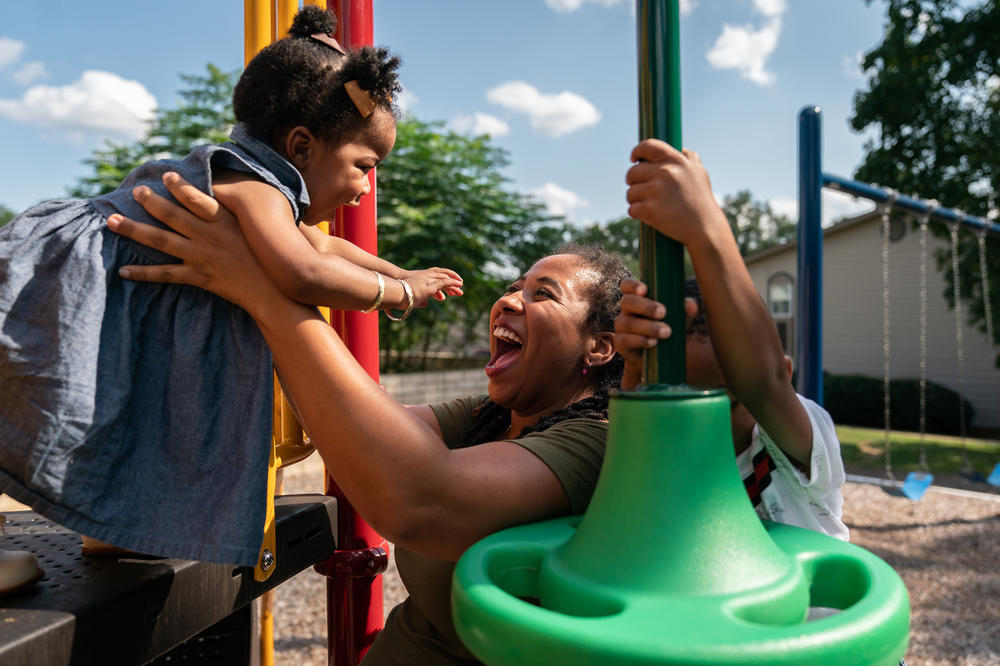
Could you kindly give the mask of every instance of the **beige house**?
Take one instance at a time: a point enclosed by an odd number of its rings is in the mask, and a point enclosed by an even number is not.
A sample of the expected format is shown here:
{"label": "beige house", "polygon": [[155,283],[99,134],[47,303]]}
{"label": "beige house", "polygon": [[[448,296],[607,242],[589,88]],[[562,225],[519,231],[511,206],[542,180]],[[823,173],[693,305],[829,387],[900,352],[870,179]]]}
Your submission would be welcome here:
{"label": "beige house", "polygon": [[[883,312],[882,229],[880,215],[871,213],[838,222],[823,231],[823,370],[835,374],[859,374],[879,378],[883,376]],[[890,232],[889,256],[890,370],[891,378],[920,378],[920,231],[895,220]],[[946,284],[934,258],[936,249],[949,247],[948,242],[929,233],[928,238],[927,297],[927,378],[958,392],[960,381],[955,314],[944,297]],[[796,243],[791,243],[749,256],[746,261],[751,277],[775,319],[788,355],[795,359]],[[963,395],[974,405],[975,419],[969,426],[974,429],[1000,430],[1000,373],[993,362],[998,351],[987,339],[985,334],[962,322],[964,357],[961,385]]]}

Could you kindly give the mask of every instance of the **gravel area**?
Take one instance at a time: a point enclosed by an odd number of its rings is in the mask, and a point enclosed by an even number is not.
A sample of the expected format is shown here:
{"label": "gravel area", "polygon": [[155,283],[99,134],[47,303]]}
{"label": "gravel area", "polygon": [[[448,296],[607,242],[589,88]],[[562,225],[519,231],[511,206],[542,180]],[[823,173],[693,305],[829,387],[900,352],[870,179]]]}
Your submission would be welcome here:
{"label": "gravel area", "polygon": [[[1000,493],[1000,489],[955,478],[939,479],[940,483],[986,493],[950,494],[945,487],[933,486],[919,502],[912,502],[893,489],[865,483],[848,483],[844,488],[846,521],[851,530],[851,541],[875,553],[896,569],[905,581],[911,598],[911,625],[910,646],[906,656],[909,666],[937,665],[994,666],[1000,663]],[[275,660],[278,665],[326,666],[325,580],[310,569],[277,589],[275,605]],[[316,455],[286,471],[285,493],[322,492],[322,464]],[[383,577],[386,612],[406,595],[392,565]]]}

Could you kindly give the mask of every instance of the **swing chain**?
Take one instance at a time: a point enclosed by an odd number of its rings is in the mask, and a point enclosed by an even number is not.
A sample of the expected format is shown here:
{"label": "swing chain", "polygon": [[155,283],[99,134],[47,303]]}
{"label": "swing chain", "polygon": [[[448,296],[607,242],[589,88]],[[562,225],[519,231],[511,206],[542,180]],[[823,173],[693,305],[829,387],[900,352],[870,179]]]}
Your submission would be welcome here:
{"label": "swing chain", "polygon": [[890,215],[898,195],[895,190],[889,189],[887,198],[877,205],[877,211],[881,214],[882,246],[881,256],[882,262],[883,328],[883,387],[885,468],[886,477],[890,480],[896,480],[892,470],[890,432],[891,428],[890,413],[890,273],[889,261],[890,226]]}
{"label": "swing chain", "polygon": [[982,289],[982,294],[984,306],[984,315],[986,320],[987,336],[988,344],[992,350],[995,344],[992,307],[991,304],[989,274],[987,258],[986,245],[987,229],[981,229],[978,234],[979,257]]}
{"label": "swing chain", "polygon": [[956,329],[956,339],[958,370],[959,422],[962,447],[962,461],[965,469],[970,469],[971,465],[967,455],[965,439],[966,435],[965,413],[964,402],[965,397],[964,388],[964,355],[963,324],[960,275],[959,270],[959,247],[958,230],[967,215],[957,210],[958,219],[950,224],[950,236],[953,289]]}
{"label": "swing chain", "polygon": [[929,222],[938,205],[936,201],[930,201],[926,210],[919,218],[920,238],[920,350],[919,411],[919,423],[920,441],[919,464],[926,473],[930,473],[926,455],[927,355],[927,271],[928,249],[928,234]]}
{"label": "swing chain", "polygon": [[986,249],[986,243],[987,231],[983,229],[978,232],[978,242],[980,269],[982,286],[982,294],[984,305],[984,313],[986,321],[987,337],[990,345],[994,345],[994,332],[990,294],[990,288]]}

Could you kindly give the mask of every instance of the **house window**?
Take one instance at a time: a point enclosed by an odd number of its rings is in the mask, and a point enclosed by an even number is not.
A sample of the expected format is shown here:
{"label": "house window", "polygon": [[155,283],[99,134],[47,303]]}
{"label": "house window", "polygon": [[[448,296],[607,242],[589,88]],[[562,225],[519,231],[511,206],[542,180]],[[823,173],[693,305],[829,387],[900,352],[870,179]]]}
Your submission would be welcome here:
{"label": "house window", "polygon": [[794,291],[792,277],[784,272],[771,276],[768,282],[767,297],[767,303],[769,311],[775,322],[784,352],[788,357],[793,357],[794,347],[794,318],[793,307]]}
{"label": "house window", "polygon": [[[902,239],[906,234],[907,230],[908,220],[897,213],[891,217],[889,225],[889,241],[896,242]],[[881,222],[878,226],[880,238],[884,233],[884,228]]]}

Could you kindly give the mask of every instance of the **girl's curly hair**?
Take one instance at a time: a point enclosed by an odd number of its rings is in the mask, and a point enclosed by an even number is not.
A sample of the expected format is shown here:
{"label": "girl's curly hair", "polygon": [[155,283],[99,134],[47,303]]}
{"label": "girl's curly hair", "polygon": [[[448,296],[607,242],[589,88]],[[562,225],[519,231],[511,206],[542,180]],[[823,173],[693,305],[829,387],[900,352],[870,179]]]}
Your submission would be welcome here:
{"label": "girl's curly hair", "polygon": [[[586,293],[591,303],[586,323],[591,332],[613,332],[614,323],[621,310],[622,293],[619,285],[622,279],[631,277],[630,270],[619,256],[598,245],[570,243],[557,248],[553,254],[571,254],[579,258],[582,264],[601,277],[590,284]],[[591,367],[588,375],[594,388],[595,394],[544,416],[536,423],[522,431],[521,436],[534,432],[542,431],[558,423],[572,418],[607,419],[610,391],[620,386],[624,370],[624,360],[617,352],[611,362],[603,365]],[[511,422],[510,410],[489,400],[476,409],[475,419],[467,436],[469,446],[501,438]]]}
{"label": "girl's curly hair", "polygon": [[391,100],[401,89],[396,72],[402,62],[385,48],[367,46],[341,53],[325,43],[311,38],[314,33],[329,34],[336,29],[336,18],[332,13],[314,6],[306,6],[296,14],[287,36],[262,50],[250,61],[237,83],[233,94],[233,109],[237,121],[244,123],[251,134],[268,142],[276,134],[301,124],[324,140],[353,136],[366,127],[372,116],[364,119],[344,88],[345,82],[356,81],[359,87],[369,93],[376,106],[399,116]]}

